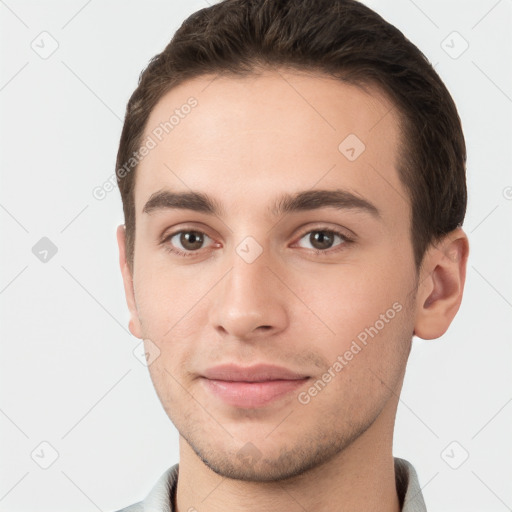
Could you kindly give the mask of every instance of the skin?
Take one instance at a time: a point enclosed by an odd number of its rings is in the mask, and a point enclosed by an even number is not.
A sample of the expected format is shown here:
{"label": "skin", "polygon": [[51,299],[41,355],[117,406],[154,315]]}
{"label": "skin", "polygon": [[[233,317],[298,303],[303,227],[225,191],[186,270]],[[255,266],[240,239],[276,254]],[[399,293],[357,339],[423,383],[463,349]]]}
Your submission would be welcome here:
{"label": "skin", "polygon": [[[462,229],[455,230],[427,252],[420,273],[416,271],[410,234],[410,202],[396,170],[400,123],[391,103],[375,89],[362,90],[326,77],[287,70],[267,70],[260,75],[243,78],[202,76],[172,89],[156,105],[147,124],[145,136],[192,95],[199,103],[139,164],[135,189],[136,233],[133,276],[126,262],[124,225],[116,230],[132,335],[144,340],[149,352],[158,347],[160,354],[148,367],[163,408],[180,433],[180,470],[177,491],[177,510],[226,511],[314,510],[319,511],[399,511],[392,452],[394,420],[413,334],[424,339],[436,339],[446,331],[461,304],[469,243]],[[270,362],[311,377],[301,388],[257,409],[230,407],[208,391],[199,377],[207,367],[231,362],[244,366]],[[315,189],[344,189],[376,205],[380,218],[359,210],[326,208],[272,216],[267,209],[280,194]],[[143,207],[152,194],[163,189],[208,192],[225,210],[219,217],[189,210],[168,209],[143,214]],[[320,378],[366,327],[372,326],[396,302],[403,308],[305,405],[296,397]],[[348,134],[356,134],[367,148],[355,161],[349,161],[337,148]],[[263,253],[249,264],[235,250],[248,235],[256,240]],[[312,237],[318,230],[335,229],[354,237],[350,244],[337,237],[323,249]],[[163,238],[180,230],[197,230],[207,235],[198,250],[177,236],[162,243]],[[244,461],[236,455],[247,443],[255,457]],[[192,257],[183,257],[164,250],[173,244],[178,250],[195,252]]]}

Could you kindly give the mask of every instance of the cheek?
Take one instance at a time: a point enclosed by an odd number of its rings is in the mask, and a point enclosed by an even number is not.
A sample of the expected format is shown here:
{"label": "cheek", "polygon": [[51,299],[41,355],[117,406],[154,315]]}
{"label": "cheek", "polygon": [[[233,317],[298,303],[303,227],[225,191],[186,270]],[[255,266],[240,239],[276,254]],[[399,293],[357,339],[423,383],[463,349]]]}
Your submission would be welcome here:
{"label": "cheek", "polygon": [[[318,373],[315,380],[302,398],[306,400],[315,398],[316,406],[331,411],[333,415],[332,421],[359,421],[378,413],[378,409],[390,398],[400,392],[396,387],[400,382],[408,355],[412,334],[411,312],[407,305],[397,301],[380,307],[377,303],[367,309],[363,307],[357,311],[358,317],[351,317],[349,313],[345,320],[341,317],[337,325],[339,331],[333,340],[319,349],[328,366]],[[327,385],[322,384],[327,380]]]}
{"label": "cheek", "polygon": [[382,268],[381,263],[373,266],[368,265],[363,268],[354,266],[340,267],[327,274],[318,275],[316,279],[309,281],[303,289],[303,296],[307,298],[306,304],[331,328],[332,334],[342,344],[349,341],[367,328],[377,323],[377,327],[381,327],[382,321],[386,325],[395,318],[403,307],[413,282],[408,276],[406,271],[398,272],[390,264]]}
{"label": "cheek", "polygon": [[154,331],[169,328],[179,321],[204,293],[199,279],[190,279],[185,272],[175,269],[171,269],[169,265],[159,265],[148,259],[141,258],[139,267],[136,271],[134,282],[135,296],[137,304],[137,308],[141,322]]}
{"label": "cheek", "polygon": [[[194,342],[199,336],[199,323],[189,321],[197,311],[192,309],[197,300],[191,293],[183,293],[180,286],[170,286],[167,280],[159,274],[148,273],[138,275],[143,286],[136,287],[136,297],[139,319],[144,339],[149,341],[149,352],[154,352],[159,355],[148,368],[157,392],[162,400],[161,393],[171,393],[172,389],[177,385],[175,379],[181,382],[180,374],[181,370],[180,366],[186,364],[191,359],[194,348]],[[159,278],[155,279],[156,274]]]}
{"label": "cheek", "polygon": [[[323,297],[319,295],[317,304],[313,306],[322,312],[322,317],[334,332],[324,343],[318,345],[317,349],[329,366],[331,375],[337,375],[332,380],[333,384],[324,398],[328,400],[358,400],[365,396],[385,396],[398,380],[401,369],[406,362],[413,330],[412,307],[411,299],[408,295],[412,281],[407,275],[407,271],[399,272],[389,265],[384,273],[377,264],[373,269],[369,266],[365,272],[356,272],[356,269],[347,270],[345,274],[333,278]],[[324,377],[329,380],[329,375]]]}

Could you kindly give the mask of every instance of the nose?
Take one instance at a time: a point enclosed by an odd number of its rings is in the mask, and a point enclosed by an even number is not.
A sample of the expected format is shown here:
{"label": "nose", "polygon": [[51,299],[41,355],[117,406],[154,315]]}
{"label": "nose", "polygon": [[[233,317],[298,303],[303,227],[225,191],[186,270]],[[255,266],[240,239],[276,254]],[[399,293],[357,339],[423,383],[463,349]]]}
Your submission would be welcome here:
{"label": "nose", "polygon": [[256,260],[249,263],[235,252],[231,259],[231,269],[216,289],[213,299],[214,304],[210,312],[210,320],[217,331],[221,336],[246,341],[256,340],[273,335],[285,329],[288,323],[288,317],[286,306],[289,302],[284,285],[276,276],[276,268],[270,269],[270,259],[264,252]]}

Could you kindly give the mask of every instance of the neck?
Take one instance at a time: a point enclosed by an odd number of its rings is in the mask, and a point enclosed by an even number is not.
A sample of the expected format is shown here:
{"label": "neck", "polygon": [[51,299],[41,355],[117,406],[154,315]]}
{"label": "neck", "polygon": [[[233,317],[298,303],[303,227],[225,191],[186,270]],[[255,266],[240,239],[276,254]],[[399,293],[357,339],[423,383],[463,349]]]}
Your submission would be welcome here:
{"label": "neck", "polygon": [[392,442],[395,410],[384,410],[370,427],[358,438],[333,458],[301,475],[283,481],[269,482],[252,482],[235,480],[218,475],[203,463],[184,439],[180,435],[180,460],[176,502],[178,512],[253,512],[275,512],[284,510],[295,511],[314,510],[318,512],[352,512],[359,511],[400,512],[400,506],[396,488]]}

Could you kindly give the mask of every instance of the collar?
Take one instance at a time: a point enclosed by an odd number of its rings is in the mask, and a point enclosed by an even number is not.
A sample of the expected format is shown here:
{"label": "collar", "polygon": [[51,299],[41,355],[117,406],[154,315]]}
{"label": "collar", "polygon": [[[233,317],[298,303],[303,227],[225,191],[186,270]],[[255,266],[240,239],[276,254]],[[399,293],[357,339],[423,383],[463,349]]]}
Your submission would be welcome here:
{"label": "collar", "polygon": [[[118,511],[119,512],[175,512],[174,504],[175,500],[179,470],[179,464],[175,464],[169,468],[162,474],[145,499],[140,502]],[[401,512],[427,512],[416,471],[410,462],[403,459],[394,457],[396,483],[397,491],[401,506]]]}

